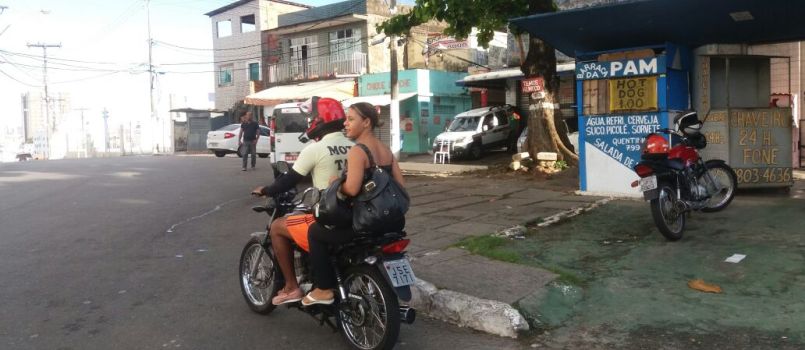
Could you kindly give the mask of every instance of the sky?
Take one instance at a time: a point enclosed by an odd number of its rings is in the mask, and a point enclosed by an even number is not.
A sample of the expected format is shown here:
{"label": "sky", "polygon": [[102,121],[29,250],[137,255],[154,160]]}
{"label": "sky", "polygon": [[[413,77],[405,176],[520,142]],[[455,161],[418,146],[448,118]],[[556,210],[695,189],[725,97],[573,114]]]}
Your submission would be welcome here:
{"label": "sky", "polygon": [[[30,91],[43,91],[42,48],[28,48],[29,43],[61,44],[61,48],[47,48],[49,95],[69,92],[72,108],[86,108],[84,117],[98,125],[102,124],[101,114],[103,109],[108,109],[110,126],[147,120],[150,114],[148,73],[146,73],[148,60],[146,0],[0,0],[0,6],[7,7],[0,16],[0,133],[7,127],[18,127],[22,125],[21,94]],[[234,0],[150,0],[151,34],[156,43],[153,49],[153,61],[157,70],[166,73],[159,75],[156,92],[161,102],[168,99],[169,94],[175,94],[182,103],[177,107],[206,108],[214,107],[208,96],[215,91],[212,58],[212,29],[210,20],[205,13],[234,2]],[[296,0],[316,7],[338,1],[333,0]]]}

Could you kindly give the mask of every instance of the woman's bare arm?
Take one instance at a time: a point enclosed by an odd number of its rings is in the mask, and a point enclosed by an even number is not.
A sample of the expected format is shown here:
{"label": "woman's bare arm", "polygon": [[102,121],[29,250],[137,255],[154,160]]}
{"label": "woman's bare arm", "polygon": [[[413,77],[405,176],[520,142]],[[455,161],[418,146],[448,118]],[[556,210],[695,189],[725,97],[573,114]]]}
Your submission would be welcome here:
{"label": "woman's bare arm", "polygon": [[349,197],[355,197],[360,193],[361,185],[363,181],[364,171],[368,159],[364,151],[358,147],[352,147],[348,153],[347,158],[347,177],[341,188],[340,192]]}

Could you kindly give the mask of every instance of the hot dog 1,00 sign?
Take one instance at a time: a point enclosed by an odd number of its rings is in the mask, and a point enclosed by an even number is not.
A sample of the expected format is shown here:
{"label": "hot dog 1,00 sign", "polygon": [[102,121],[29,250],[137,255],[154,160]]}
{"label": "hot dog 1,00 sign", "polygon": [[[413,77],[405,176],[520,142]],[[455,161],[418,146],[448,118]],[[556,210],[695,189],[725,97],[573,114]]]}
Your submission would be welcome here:
{"label": "hot dog 1,00 sign", "polygon": [[657,110],[657,76],[646,76],[642,77],[613,79],[609,79],[610,113],[616,113],[634,111],[653,111]]}

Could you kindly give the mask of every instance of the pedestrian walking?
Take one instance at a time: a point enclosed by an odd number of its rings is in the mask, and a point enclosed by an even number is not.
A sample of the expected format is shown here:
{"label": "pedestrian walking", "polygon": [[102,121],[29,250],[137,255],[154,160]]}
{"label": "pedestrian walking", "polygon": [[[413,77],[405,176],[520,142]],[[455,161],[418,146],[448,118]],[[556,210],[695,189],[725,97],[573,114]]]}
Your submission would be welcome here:
{"label": "pedestrian walking", "polygon": [[241,126],[239,136],[239,148],[242,158],[242,171],[247,171],[247,158],[251,155],[251,168],[254,169],[256,164],[256,158],[257,154],[256,150],[258,141],[260,136],[259,130],[260,128],[258,123],[252,118],[252,113],[249,111],[245,111],[241,116]]}

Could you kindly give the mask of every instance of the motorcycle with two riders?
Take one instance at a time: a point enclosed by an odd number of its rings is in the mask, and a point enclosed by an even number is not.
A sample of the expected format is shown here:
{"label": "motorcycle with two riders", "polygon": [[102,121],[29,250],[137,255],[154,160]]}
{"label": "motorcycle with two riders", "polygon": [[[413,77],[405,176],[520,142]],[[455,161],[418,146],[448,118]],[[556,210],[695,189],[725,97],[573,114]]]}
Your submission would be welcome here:
{"label": "motorcycle with two riders", "polygon": [[[334,303],[330,305],[320,305],[302,306],[299,302],[287,304],[288,308],[295,308],[314,317],[320,325],[327,325],[334,331],[340,331],[351,348],[365,350],[392,349],[396,344],[402,322],[412,324],[415,319],[415,309],[399,303],[411,301],[411,286],[416,280],[405,250],[409,242],[404,231],[396,232],[378,232],[357,236],[353,241],[331,248],[331,261],[335,271],[337,286]],[[255,212],[268,214],[269,220],[266,231],[252,233],[241,253],[239,268],[239,280],[242,293],[247,304],[254,312],[265,315],[271,314],[277,307],[270,302],[284,286],[284,278],[281,272],[273,249],[269,232],[272,221],[292,212],[310,213],[314,203],[318,202],[319,191],[314,188],[308,188],[301,194],[294,188],[267,199],[264,205],[252,207]],[[294,262],[297,279],[304,293],[313,289],[309,254],[293,244]],[[275,179],[287,175],[289,167],[286,162],[278,162],[274,170]]]}

